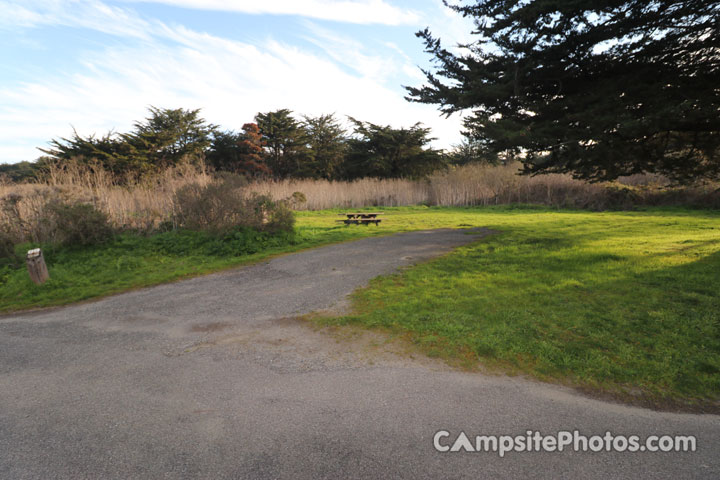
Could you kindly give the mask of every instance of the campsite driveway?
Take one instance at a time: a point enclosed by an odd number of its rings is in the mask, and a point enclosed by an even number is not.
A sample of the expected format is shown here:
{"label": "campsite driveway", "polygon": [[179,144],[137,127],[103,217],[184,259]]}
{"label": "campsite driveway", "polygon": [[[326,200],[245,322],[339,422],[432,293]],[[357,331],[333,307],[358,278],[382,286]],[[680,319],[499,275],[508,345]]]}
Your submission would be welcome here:
{"label": "campsite driveway", "polygon": [[[445,252],[478,237],[459,230],[439,230],[365,239],[306,251],[253,266],[114,296],[95,302],[44,311],[0,317],[0,479],[201,478],[205,479],[404,478],[720,478],[720,416],[671,414],[601,402],[559,387],[517,378],[454,371],[438,362],[413,358],[375,334],[348,336],[314,330],[293,316],[330,307],[374,277]],[[547,433],[576,429],[585,435],[696,435],[698,450],[693,453],[509,453],[503,458],[491,453],[438,453],[433,447],[433,436],[438,430],[475,435],[521,435],[529,430]]]}

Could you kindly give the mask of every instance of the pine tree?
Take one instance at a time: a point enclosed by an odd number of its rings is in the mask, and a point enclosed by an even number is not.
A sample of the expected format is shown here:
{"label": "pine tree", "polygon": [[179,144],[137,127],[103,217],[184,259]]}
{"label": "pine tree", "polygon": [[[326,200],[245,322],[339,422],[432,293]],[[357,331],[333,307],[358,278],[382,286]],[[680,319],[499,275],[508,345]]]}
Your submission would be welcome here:
{"label": "pine tree", "polygon": [[514,155],[524,163],[524,173],[571,172],[575,177],[593,180],[613,179],[621,175],[645,172],[663,173],[681,181],[702,177],[719,178],[720,170],[720,3],[705,0],[673,1],[627,1],[599,0],[594,2],[531,0],[523,3],[504,0],[483,0],[451,6],[458,14],[475,19],[477,41],[463,47],[461,55],[447,50],[427,29],[418,33],[438,66],[434,72],[426,71],[427,84],[419,88],[407,87],[410,101],[437,104],[447,114],[469,109],[472,113],[465,121],[466,135],[494,156],[503,152]]}
{"label": "pine tree", "polygon": [[304,116],[304,124],[313,158],[311,177],[331,180],[337,178],[347,150],[346,135],[345,131],[333,114],[328,114],[315,117]]}
{"label": "pine tree", "polygon": [[100,137],[93,135],[83,137],[74,130],[71,138],[51,139],[50,148],[38,149],[49,155],[51,160],[67,160],[71,159],[91,163],[97,162],[120,177],[134,177],[185,161],[193,162],[202,159],[216,131],[216,126],[209,124],[199,116],[199,110],[165,109],[150,107],[150,116],[143,121],[135,123],[133,131],[119,134],[112,131]]}
{"label": "pine tree", "polygon": [[344,166],[344,176],[349,179],[362,177],[397,178],[405,177],[410,178],[418,178],[433,172],[444,165],[444,159],[440,151],[430,148],[429,143],[434,139],[429,137],[430,129],[423,127],[418,123],[409,128],[394,128],[361,121],[349,117],[351,122],[355,125],[354,136],[348,140],[348,152]]}
{"label": "pine tree", "polygon": [[121,135],[111,131],[100,137],[93,135],[83,137],[73,130],[73,137],[67,138],[51,139],[49,148],[38,148],[49,157],[43,157],[45,162],[67,161],[71,160],[89,164],[98,163],[113,173],[117,177],[136,176],[149,171],[153,169],[146,158],[138,155],[134,147],[126,142]]}
{"label": "pine tree", "polygon": [[227,171],[250,177],[257,177],[268,176],[272,173],[266,162],[266,155],[263,148],[265,144],[260,133],[258,126],[253,123],[243,124],[243,131],[239,133],[231,131],[218,132],[214,134],[211,146],[206,155],[207,163],[218,171]]}
{"label": "pine tree", "polygon": [[265,144],[262,138],[258,125],[254,123],[248,123],[243,125],[243,134],[239,143],[240,154],[238,159],[239,165],[236,171],[245,175],[253,177],[267,176],[272,173],[270,168],[266,165],[265,158],[265,153],[263,148]]}
{"label": "pine tree", "polygon": [[309,147],[309,140],[307,133],[302,124],[292,117],[292,111],[284,108],[276,111],[264,113],[258,113],[255,118],[257,124],[260,130],[267,152],[267,160],[274,176],[279,178],[311,176],[312,152]]}
{"label": "pine tree", "polygon": [[121,136],[133,149],[133,154],[137,155],[146,160],[156,168],[160,168],[176,164],[182,161],[194,161],[203,158],[205,150],[210,146],[213,134],[217,127],[206,123],[199,115],[200,110],[170,109],[149,107],[150,115],[144,121],[135,123],[133,132]]}

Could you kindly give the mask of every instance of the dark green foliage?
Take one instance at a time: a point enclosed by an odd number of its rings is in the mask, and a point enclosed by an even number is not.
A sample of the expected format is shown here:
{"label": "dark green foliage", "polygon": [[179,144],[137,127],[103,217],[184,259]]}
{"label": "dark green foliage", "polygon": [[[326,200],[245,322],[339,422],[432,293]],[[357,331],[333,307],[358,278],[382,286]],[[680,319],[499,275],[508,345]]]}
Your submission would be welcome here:
{"label": "dark green foliage", "polygon": [[194,162],[203,158],[205,151],[209,146],[216,127],[205,122],[199,115],[199,110],[165,109],[149,107],[150,115],[145,121],[135,123],[133,132],[122,134],[111,132],[97,139],[94,135],[83,137],[74,131],[72,138],[54,139],[50,141],[50,149],[39,149],[49,155],[51,160],[65,160],[75,159],[87,162],[97,162],[117,175],[127,175],[136,176],[161,169],[185,161]]}
{"label": "dark green foliage", "polygon": [[429,137],[430,129],[422,127],[419,123],[409,128],[396,129],[389,126],[380,126],[367,122],[363,122],[350,118],[355,126],[355,137],[348,139],[348,152],[344,166],[344,176],[349,179],[367,177],[394,178],[406,177],[415,178],[426,175],[444,166],[444,160],[441,152],[427,146],[433,139]]}
{"label": "dark green foliage", "polygon": [[23,182],[35,179],[39,169],[39,164],[34,162],[24,161],[12,164],[0,164],[0,182],[4,178],[13,182]]}
{"label": "dark green foliage", "polygon": [[292,117],[292,111],[284,109],[272,112],[258,113],[255,118],[265,144],[268,165],[272,171],[273,176],[277,178],[298,177],[312,177],[313,152],[309,147],[310,140],[307,132],[301,123]]}
{"label": "dark green foliage", "polygon": [[219,132],[215,133],[211,147],[207,155],[207,162],[218,171],[227,171],[254,178],[267,176],[272,173],[266,162],[266,156],[263,148],[265,144],[260,133],[258,125],[252,123],[243,124],[243,133],[225,132]]}
{"label": "dark green foliage", "polygon": [[312,172],[311,177],[331,180],[337,178],[347,151],[346,132],[332,113],[315,117],[304,116],[304,123],[310,147],[313,153]]}
{"label": "dark green foliage", "polygon": [[44,165],[63,166],[63,162],[76,161],[86,165],[103,167],[113,174],[112,180],[118,184],[137,182],[152,176],[163,169],[185,162],[197,163],[203,160],[216,171],[234,173],[249,178],[310,178],[331,180],[350,179],[367,176],[380,177],[421,177],[446,165],[441,152],[428,147],[430,130],[417,124],[409,128],[397,129],[354,120],[355,136],[351,139],[333,113],[314,117],[304,115],[302,122],[294,118],[292,110],[282,109],[255,115],[256,123],[244,123],[241,132],[219,130],[199,117],[199,110],[149,108],[150,116],[143,121],[135,123],[133,131],[126,133],[109,132],[100,138],[93,135],[83,137],[74,131],[71,138],[51,139],[49,147],[41,150],[48,155],[37,162],[6,170],[14,175],[28,175],[31,170],[43,171]]}
{"label": "dark green foliage", "polygon": [[212,133],[216,130],[216,126],[207,124],[199,115],[200,110],[170,109],[162,109],[150,106],[150,116],[142,122],[135,123],[133,132],[122,136],[133,148],[137,154],[147,159],[148,163],[156,167],[163,167],[177,164],[183,161],[192,161],[202,158],[206,149],[210,146]]}
{"label": "dark green foliage", "polygon": [[0,266],[12,265],[16,265],[18,263],[18,259],[15,253],[14,248],[14,243],[10,235],[0,229]]}
{"label": "dark green foliage", "polygon": [[208,165],[219,171],[234,171],[241,161],[240,156],[242,153],[239,145],[242,140],[242,134],[234,131],[218,131],[213,135],[213,139],[210,147],[206,155],[206,160]]}
{"label": "dark green foliage", "polygon": [[488,155],[480,143],[465,138],[460,144],[454,145],[452,149],[446,154],[448,163],[458,166],[467,165],[473,163],[489,164],[496,165],[501,163],[501,159],[494,155]]}
{"label": "dark green foliage", "polygon": [[720,103],[720,57],[717,53],[720,46],[720,3],[705,1],[613,1],[579,2],[573,0],[512,2],[501,0],[487,0],[450,6],[458,13],[475,19],[477,40],[460,55],[447,51],[427,29],[418,33],[437,64],[436,72],[426,72],[428,84],[420,88],[408,88],[410,101],[438,104],[444,113],[472,110],[465,122],[466,134],[491,154],[524,152],[525,173],[570,172],[579,179],[606,180],[635,173],[659,172],[680,180],[720,176]]}
{"label": "dark green foliage", "polygon": [[49,149],[38,149],[50,156],[44,157],[37,163],[41,170],[43,165],[53,162],[60,162],[72,160],[87,163],[98,163],[116,175],[125,175],[129,173],[138,175],[153,169],[147,158],[142,157],[131,144],[125,141],[122,136],[112,132],[98,138],[94,135],[83,137],[73,130],[73,136],[69,138],[51,139]]}
{"label": "dark green foliage", "polygon": [[54,227],[54,237],[58,243],[67,246],[85,246],[103,243],[112,237],[113,232],[106,214],[96,209],[93,205],[80,203],[76,204],[70,204],[54,202],[46,205],[47,212]]}

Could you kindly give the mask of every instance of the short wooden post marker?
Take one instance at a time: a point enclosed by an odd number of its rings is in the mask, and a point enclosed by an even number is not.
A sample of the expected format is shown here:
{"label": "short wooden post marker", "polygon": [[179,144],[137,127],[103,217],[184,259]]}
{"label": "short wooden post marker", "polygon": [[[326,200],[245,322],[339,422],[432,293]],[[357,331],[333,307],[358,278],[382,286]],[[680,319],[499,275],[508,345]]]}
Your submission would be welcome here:
{"label": "short wooden post marker", "polygon": [[28,251],[26,261],[29,274],[32,281],[38,285],[42,284],[49,279],[49,274],[41,249],[37,248]]}

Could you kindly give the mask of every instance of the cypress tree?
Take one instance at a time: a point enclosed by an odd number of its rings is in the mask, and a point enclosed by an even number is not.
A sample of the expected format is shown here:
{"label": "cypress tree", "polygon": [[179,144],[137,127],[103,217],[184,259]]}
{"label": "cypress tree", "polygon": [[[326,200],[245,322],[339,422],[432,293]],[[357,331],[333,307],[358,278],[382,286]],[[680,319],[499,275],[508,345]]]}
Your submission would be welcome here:
{"label": "cypress tree", "polygon": [[445,114],[468,110],[472,113],[465,119],[465,134],[491,155],[510,154],[523,162],[525,173],[571,172],[577,179],[607,180],[634,173],[657,172],[680,181],[720,177],[720,3],[709,1],[620,1],[534,0],[519,2],[504,0],[482,0],[448,5],[459,14],[474,19],[476,40],[452,53],[427,29],[418,33],[435,63],[434,71],[426,70],[427,84],[418,88],[408,87],[408,100],[438,105]]}

